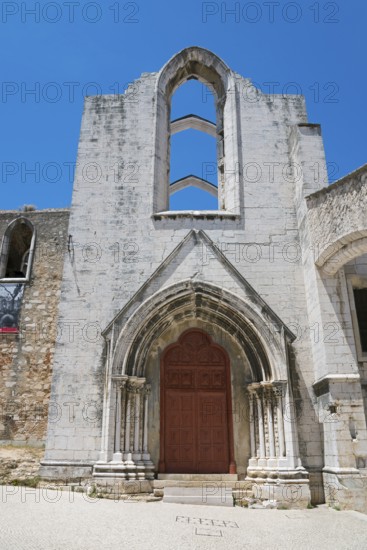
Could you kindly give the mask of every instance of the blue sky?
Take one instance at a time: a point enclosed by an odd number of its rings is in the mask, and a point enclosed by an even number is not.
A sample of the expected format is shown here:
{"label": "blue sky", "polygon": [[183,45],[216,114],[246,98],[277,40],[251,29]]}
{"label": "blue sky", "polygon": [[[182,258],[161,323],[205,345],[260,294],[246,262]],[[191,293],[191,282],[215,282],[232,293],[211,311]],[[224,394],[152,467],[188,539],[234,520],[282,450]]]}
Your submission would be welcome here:
{"label": "blue sky", "polygon": [[[214,51],[234,70],[249,78],[266,92],[271,81],[277,94],[294,82],[306,97],[309,120],[322,124],[327,160],[336,166],[334,180],[367,162],[366,145],[366,91],[367,87],[365,29],[367,6],[362,0],[355,0],[351,3],[305,1],[291,2],[202,2],[195,0],[180,2],[161,0],[155,1],[119,2],[104,0],[104,2],[2,2],[0,18],[1,76],[1,141],[0,154],[2,171],[0,209],[17,209],[24,204],[34,204],[41,208],[69,206],[72,192],[71,166],[75,162],[83,103],[83,94],[110,93],[117,90],[121,91],[143,72],[157,71],[173,54],[190,45],[198,45]],[[201,95],[201,91],[188,83],[188,92],[176,97],[173,111],[178,115],[191,111],[191,101]],[[201,138],[188,135],[178,138],[177,147],[197,149],[192,143]],[[174,178],[184,176],[184,166],[177,160],[173,171]],[[210,106],[207,101],[198,114],[210,117]],[[213,154],[213,145],[207,141],[201,145],[207,148],[209,159]],[[188,171],[199,170],[197,158]],[[32,89],[36,90],[36,94],[26,93]]]}

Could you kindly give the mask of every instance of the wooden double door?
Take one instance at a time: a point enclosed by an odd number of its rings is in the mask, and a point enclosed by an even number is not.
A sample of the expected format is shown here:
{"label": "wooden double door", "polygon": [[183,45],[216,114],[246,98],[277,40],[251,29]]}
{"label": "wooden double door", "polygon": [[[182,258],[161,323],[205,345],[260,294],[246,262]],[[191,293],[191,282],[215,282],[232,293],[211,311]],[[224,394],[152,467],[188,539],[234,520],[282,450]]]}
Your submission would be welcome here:
{"label": "wooden double door", "polygon": [[227,355],[223,349],[212,342],[207,334],[197,329],[184,332],[177,343],[166,349],[161,358],[161,450],[160,471],[170,473],[227,473],[233,470],[233,466],[230,387],[229,382],[229,363]]}

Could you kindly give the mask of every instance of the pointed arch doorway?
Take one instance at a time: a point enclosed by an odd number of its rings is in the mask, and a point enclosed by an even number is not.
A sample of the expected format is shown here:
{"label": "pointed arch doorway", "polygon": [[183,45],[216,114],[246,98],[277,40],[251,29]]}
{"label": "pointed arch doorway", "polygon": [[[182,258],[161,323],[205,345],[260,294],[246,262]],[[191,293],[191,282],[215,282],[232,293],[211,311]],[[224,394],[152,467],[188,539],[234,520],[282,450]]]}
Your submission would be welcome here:
{"label": "pointed arch doorway", "polygon": [[225,350],[213,342],[208,334],[198,329],[191,329],[184,332],[176,343],[167,347],[161,355],[161,406],[160,455],[159,472],[164,473],[178,473],[205,474],[236,473],[233,448],[233,432],[229,358]]}

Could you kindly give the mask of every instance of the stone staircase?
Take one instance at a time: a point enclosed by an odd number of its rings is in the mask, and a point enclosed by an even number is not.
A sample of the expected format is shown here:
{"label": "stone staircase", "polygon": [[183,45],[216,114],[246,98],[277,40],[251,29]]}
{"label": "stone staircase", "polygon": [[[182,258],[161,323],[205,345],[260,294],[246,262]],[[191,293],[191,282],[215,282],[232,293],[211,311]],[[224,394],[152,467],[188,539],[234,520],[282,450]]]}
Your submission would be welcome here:
{"label": "stone staircase", "polygon": [[252,496],[252,490],[247,481],[239,481],[237,475],[227,474],[212,474],[208,475],[200,474],[159,474],[157,479],[152,482],[155,496],[159,497],[163,497],[163,502],[207,505],[228,506],[234,506],[235,501]]}

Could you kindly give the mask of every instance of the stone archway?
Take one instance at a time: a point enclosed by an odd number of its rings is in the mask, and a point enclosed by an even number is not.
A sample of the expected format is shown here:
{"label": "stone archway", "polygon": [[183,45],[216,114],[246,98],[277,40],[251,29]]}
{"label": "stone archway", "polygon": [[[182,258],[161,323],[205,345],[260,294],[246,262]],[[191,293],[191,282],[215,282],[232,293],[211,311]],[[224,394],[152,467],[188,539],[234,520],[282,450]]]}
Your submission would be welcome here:
{"label": "stone archway", "polygon": [[161,355],[161,409],[160,454],[159,473],[192,473],[196,474],[225,473],[236,473],[236,468],[234,460],[230,368],[228,355],[223,348],[213,342],[209,335],[200,329],[195,328],[184,331],[177,342],[167,347]]}
{"label": "stone archway", "polygon": [[[306,478],[307,474],[301,466],[299,456],[296,425],[291,404],[292,399],[287,352],[292,335],[278,317],[259,299],[257,304],[254,295],[245,300],[212,284],[189,280],[166,287],[146,300],[126,317],[120,315],[111,326],[111,347],[107,347],[108,373],[103,415],[102,447],[99,460],[94,467],[94,475],[117,476],[127,479],[153,479],[155,472],[159,471],[160,451],[160,388],[159,360],[162,352],[178,341],[183,331],[196,327],[213,336],[213,342],[217,342],[217,335],[231,359],[231,387],[235,406],[243,402],[250,413],[233,426],[237,469],[255,483],[268,483]],[[246,379],[238,379],[238,373],[243,372],[246,364]],[[248,442],[241,447],[240,436],[248,437]],[[246,452],[246,466],[242,460],[240,453]]]}
{"label": "stone archway", "polygon": [[226,173],[226,184],[219,187],[219,203],[222,209],[239,216],[241,199],[238,187],[232,183],[240,177],[239,171],[241,151],[238,145],[238,138],[239,130],[237,118],[231,115],[237,111],[236,80],[234,73],[227,67],[223,61],[210,51],[199,47],[189,47],[180,52],[167,62],[158,75],[155,93],[156,125],[153,140],[153,144],[155,153],[153,161],[154,181],[154,197],[153,212],[159,217],[160,213],[167,211],[169,200],[169,158],[170,122],[170,105],[172,95],[177,88],[186,81],[192,78],[200,81],[212,90],[215,99],[217,118],[215,126],[218,148],[221,152],[219,165],[221,171],[224,164],[225,158],[230,159],[234,168],[233,173]]}
{"label": "stone archway", "polygon": [[315,263],[326,276],[333,276],[347,263],[357,257],[367,253],[367,221],[365,213],[367,204],[367,169],[365,165],[338,181],[306,197],[310,237]]}

